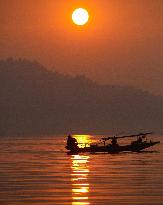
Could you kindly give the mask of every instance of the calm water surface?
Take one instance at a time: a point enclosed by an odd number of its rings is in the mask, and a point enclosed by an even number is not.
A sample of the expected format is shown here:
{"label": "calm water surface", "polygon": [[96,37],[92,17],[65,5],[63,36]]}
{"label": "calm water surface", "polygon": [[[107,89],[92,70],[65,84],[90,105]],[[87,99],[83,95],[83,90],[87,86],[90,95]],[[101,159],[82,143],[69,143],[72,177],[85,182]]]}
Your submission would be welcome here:
{"label": "calm water surface", "polygon": [[[68,155],[64,149],[65,143],[64,137],[44,137],[40,138],[31,138],[25,139],[15,138],[0,139],[0,205],[71,205],[100,205],[115,205],[136,205],[140,204],[163,205],[163,143],[154,147],[149,149],[159,152],[126,153],[120,154],[92,154]],[[88,136],[81,139],[87,140]],[[161,140],[161,136],[156,138]]]}

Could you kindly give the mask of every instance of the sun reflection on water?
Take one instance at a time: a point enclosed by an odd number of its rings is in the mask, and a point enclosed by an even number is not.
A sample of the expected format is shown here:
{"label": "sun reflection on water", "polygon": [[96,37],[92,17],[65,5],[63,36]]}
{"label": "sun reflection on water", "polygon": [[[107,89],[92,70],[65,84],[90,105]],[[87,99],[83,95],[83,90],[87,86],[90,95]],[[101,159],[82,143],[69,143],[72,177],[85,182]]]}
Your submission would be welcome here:
{"label": "sun reflection on water", "polygon": [[92,144],[91,136],[89,135],[73,135],[73,137],[77,140],[79,148],[80,147],[86,147],[84,146],[89,147],[90,145],[91,142]]}
{"label": "sun reflection on water", "polygon": [[71,156],[72,164],[71,168],[72,170],[71,176],[72,186],[72,205],[86,205],[90,204],[89,201],[89,196],[88,198],[89,192],[89,183],[87,182],[88,180],[88,175],[90,171],[89,170],[89,156],[83,155],[73,155]]}

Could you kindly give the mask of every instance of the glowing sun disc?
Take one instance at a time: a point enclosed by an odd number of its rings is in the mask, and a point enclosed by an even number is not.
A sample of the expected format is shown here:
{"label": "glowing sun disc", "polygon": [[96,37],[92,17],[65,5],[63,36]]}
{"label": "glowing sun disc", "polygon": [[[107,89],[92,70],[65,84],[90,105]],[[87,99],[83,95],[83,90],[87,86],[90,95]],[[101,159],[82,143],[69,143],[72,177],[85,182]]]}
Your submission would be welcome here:
{"label": "glowing sun disc", "polygon": [[82,8],[79,8],[75,10],[74,11],[72,14],[72,18],[73,22],[77,25],[81,25],[80,26],[84,25],[88,22],[89,18],[89,14],[88,14],[87,10],[86,10]]}

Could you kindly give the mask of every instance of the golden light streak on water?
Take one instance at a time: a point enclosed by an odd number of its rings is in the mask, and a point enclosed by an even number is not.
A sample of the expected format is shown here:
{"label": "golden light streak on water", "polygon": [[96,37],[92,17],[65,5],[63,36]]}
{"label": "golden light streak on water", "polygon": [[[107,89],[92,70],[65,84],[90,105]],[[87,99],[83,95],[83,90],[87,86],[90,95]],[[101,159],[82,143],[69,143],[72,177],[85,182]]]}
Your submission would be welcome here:
{"label": "golden light streak on water", "polygon": [[[66,153],[65,146],[65,137],[56,136],[47,138],[47,137],[12,138],[0,138],[0,204],[9,205],[76,205],[109,205],[107,204],[116,205],[147,205],[163,205],[163,150],[163,136],[155,136],[155,140],[161,140],[160,144],[140,153],[121,153],[112,155],[110,154],[85,154],[72,156]],[[90,136],[91,141],[96,137]],[[99,141],[100,136],[95,139]]]}
{"label": "golden light streak on water", "polygon": [[72,205],[89,205],[91,203],[87,202],[72,202]]}
{"label": "golden light streak on water", "polygon": [[89,186],[90,186],[88,182],[88,175],[90,171],[89,168],[89,156],[79,155],[74,155],[71,157],[72,163],[72,167],[71,165],[72,173],[71,172],[72,179],[71,177],[72,185],[72,205],[85,205],[90,204],[89,201]]}
{"label": "golden light streak on water", "polygon": [[75,137],[78,143],[78,146],[81,147],[86,147],[84,146],[89,147],[89,144],[92,143],[91,136],[89,135],[73,135],[74,139]]}

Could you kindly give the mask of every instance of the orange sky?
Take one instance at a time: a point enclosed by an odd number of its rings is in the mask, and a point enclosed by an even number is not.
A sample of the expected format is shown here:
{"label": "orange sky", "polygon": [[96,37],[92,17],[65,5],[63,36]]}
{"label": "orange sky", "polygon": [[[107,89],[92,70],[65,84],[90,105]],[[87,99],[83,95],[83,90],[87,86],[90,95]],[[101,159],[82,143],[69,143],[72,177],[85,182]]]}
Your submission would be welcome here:
{"label": "orange sky", "polygon": [[[15,57],[24,57],[30,59],[35,59],[51,68],[63,73],[76,74],[85,74],[101,83],[105,83],[126,85],[130,85],[158,93],[163,94],[163,8],[163,0],[96,0],[92,1],[88,0],[58,0],[0,0],[0,58]],[[82,27],[75,26],[71,20],[71,12],[77,7],[83,7],[87,8],[91,16],[90,21],[86,26]]]}

